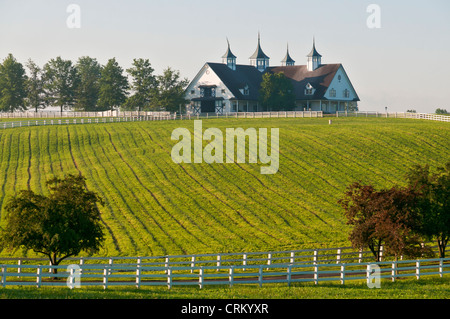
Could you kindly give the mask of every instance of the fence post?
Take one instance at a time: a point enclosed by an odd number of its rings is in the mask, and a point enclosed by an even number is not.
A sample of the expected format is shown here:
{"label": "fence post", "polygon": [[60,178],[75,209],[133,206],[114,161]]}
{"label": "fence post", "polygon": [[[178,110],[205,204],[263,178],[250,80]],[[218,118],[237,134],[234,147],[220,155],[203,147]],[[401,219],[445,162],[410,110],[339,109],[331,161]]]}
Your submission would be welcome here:
{"label": "fence post", "polygon": [[195,264],[196,258],[197,257],[193,256],[191,258],[191,273],[193,273],[193,267],[195,267]]}
{"label": "fence post", "polygon": [[38,266],[37,267],[37,273],[36,284],[37,288],[40,288],[41,286],[41,281],[42,283],[41,276],[42,270],[40,265]]}
{"label": "fence post", "polygon": [[203,287],[203,272],[204,274],[203,266],[200,266],[199,275],[199,286],[201,290]]}
{"label": "fence post", "polygon": [[340,274],[341,284],[344,284],[345,282],[345,264],[341,264],[341,269]]}
{"label": "fence post", "polygon": [[361,247],[359,251],[359,256],[358,263],[361,263],[362,262],[363,250]]}
{"label": "fence post", "polygon": [[267,265],[270,266],[271,264],[272,254],[270,253],[268,253],[268,258]]}
{"label": "fence post", "polygon": [[172,276],[172,270],[169,268],[168,267],[166,271],[167,273],[167,281],[168,289],[171,289],[172,285],[172,279],[171,274]]}
{"label": "fence post", "polygon": [[392,264],[392,273],[391,271],[392,282],[395,282],[396,278],[397,270],[397,265],[396,261],[393,261]]}
{"label": "fence post", "polygon": [[21,269],[22,260],[19,258],[18,261],[18,266],[17,273],[20,274],[16,277],[18,278],[20,277]]}
{"label": "fence post", "polygon": [[217,270],[215,271],[219,271],[219,267],[221,267],[221,255],[217,255],[217,264],[216,262]]}
{"label": "fence post", "polygon": [[[243,266],[244,266],[248,265],[247,264],[247,254],[244,253],[243,256]],[[244,267],[243,269],[245,272],[246,268]]]}
{"label": "fence post", "polygon": [[340,263],[341,255],[341,250],[340,248],[338,249],[337,250],[336,264],[339,264]]}
{"label": "fence post", "polygon": [[443,276],[443,259],[440,259],[439,266],[439,274],[442,279]]}
{"label": "fence post", "polygon": [[103,273],[103,288],[106,289],[107,289],[108,279],[108,275],[110,271],[110,269],[108,269],[108,266],[105,266]]}
{"label": "fence post", "polygon": [[141,275],[141,259],[140,256],[137,260],[136,277],[136,288],[140,289],[141,277],[140,279]]}
{"label": "fence post", "polygon": [[167,270],[169,267],[169,257],[166,257],[165,260],[165,266]]}
{"label": "fence post", "polygon": [[313,260],[314,264],[317,264],[318,258],[318,250],[316,250],[318,249],[314,250],[314,255]]}
{"label": "fence post", "polygon": [[290,255],[290,263],[293,264],[294,264],[295,260],[295,252],[291,252]]}
{"label": "fence post", "polygon": [[234,266],[230,266],[229,273],[229,281],[230,287],[233,287],[234,277]]}
{"label": "fence post", "polygon": [[259,267],[259,286],[262,287],[263,275],[263,267],[261,264]]}
{"label": "fence post", "polygon": [[319,274],[318,270],[319,266],[316,264],[314,266],[314,281],[316,285],[318,284]]}
{"label": "fence post", "polygon": [[2,267],[1,270],[1,280],[0,282],[3,288],[4,287],[6,286],[6,267]]}
{"label": "fence post", "polygon": [[292,269],[292,265],[288,265],[287,270],[287,281],[289,287],[291,284],[291,277]]}
{"label": "fence post", "polygon": [[416,261],[416,278],[419,279],[420,279],[420,261]]}

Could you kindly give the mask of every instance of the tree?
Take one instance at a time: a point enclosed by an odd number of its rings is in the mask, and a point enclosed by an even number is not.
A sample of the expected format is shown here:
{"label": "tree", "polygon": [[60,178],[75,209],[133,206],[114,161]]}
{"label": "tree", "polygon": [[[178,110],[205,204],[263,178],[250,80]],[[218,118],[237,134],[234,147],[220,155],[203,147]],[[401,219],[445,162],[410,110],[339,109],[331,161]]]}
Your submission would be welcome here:
{"label": "tree", "polygon": [[26,91],[25,87],[26,79],[26,73],[21,63],[18,62],[10,53],[0,66],[0,111],[13,112],[17,110],[26,110],[24,100],[26,96]]}
{"label": "tree", "polygon": [[85,56],[78,59],[76,66],[79,78],[79,84],[76,90],[76,101],[74,105],[75,109],[85,111],[97,111],[97,104],[99,97],[99,92],[101,73],[101,66],[96,59],[86,56]]}
{"label": "tree", "polygon": [[418,165],[414,166],[407,174],[408,184],[419,193],[418,201],[416,206],[421,222],[421,233],[431,240],[436,240],[438,245],[440,258],[445,258],[445,254],[446,246],[450,238],[450,161],[440,168],[439,166],[435,172],[431,172],[429,165],[422,166]]}
{"label": "tree", "polygon": [[446,109],[442,109],[438,108],[435,110],[435,114],[440,115],[447,115],[448,113]]}
{"label": "tree", "polygon": [[284,75],[285,74],[281,72],[276,74],[270,73],[264,73],[260,89],[260,96],[259,100],[262,105],[267,111],[271,111],[290,110],[294,108],[295,104],[295,97],[292,82]]}
{"label": "tree", "polygon": [[393,187],[390,189],[376,191],[374,187],[370,185],[362,185],[359,183],[353,183],[347,189],[343,198],[337,202],[344,208],[344,213],[347,219],[347,224],[354,226],[350,234],[349,238],[355,248],[362,248],[367,245],[374,255],[376,262],[380,261],[381,246],[384,244],[386,253],[393,255],[397,258],[401,255],[412,256],[417,256],[427,252],[426,248],[420,245],[421,239],[417,231],[418,227],[418,219],[414,210],[417,194],[410,188],[403,188]]}
{"label": "tree", "polygon": [[0,244],[2,248],[31,250],[45,255],[50,259],[51,265],[57,265],[64,259],[78,254],[82,251],[93,253],[98,252],[104,240],[104,236],[100,213],[97,204],[103,205],[103,201],[96,193],[86,190],[85,178],[81,176],[69,175],[63,179],[53,178],[47,181],[49,192],[48,196],[37,194],[30,190],[22,190],[8,201],[6,207],[6,226],[0,234]]}
{"label": "tree", "polygon": [[152,108],[158,110],[162,110],[166,111],[173,112],[179,111],[180,105],[184,106],[186,102],[184,91],[189,82],[187,79],[180,79],[180,72],[172,69],[169,67],[163,71],[163,74],[157,77],[158,84],[158,88],[154,101],[153,99]]}
{"label": "tree", "polygon": [[127,72],[132,76],[132,81],[131,88],[134,94],[128,98],[124,107],[126,109],[132,110],[136,110],[140,111],[144,109],[149,109],[153,98],[157,92],[157,88],[158,84],[156,76],[153,75],[154,70],[151,65],[148,59],[134,59],[132,68],[127,69]]}
{"label": "tree", "polygon": [[43,66],[44,73],[43,77],[44,83],[44,89],[46,97],[46,105],[59,106],[62,113],[64,109],[71,108],[75,102],[76,91],[79,83],[79,79],[76,68],[70,60],[63,60],[59,55],[56,59],[52,59]]}
{"label": "tree", "polygon": [[103,110],[111,110],[119,107],[123,105],[126,100],[127,96],[128,84],[128,80],[123,74],[123,69],[120,67],[115,58],[113,58],[108,60],[107,64],[102,68],[100,81],[98,106]]}
{"label": "tree", "polygon": [[45,100],[43,84],[42,73],[42,69],[35,63],[30,59],[29,59],[26,65],[30,73],[27,79],[26,84],[26,96],[27,106],[34,109],[37,113],[39,109],[46,107],[45,106]]}

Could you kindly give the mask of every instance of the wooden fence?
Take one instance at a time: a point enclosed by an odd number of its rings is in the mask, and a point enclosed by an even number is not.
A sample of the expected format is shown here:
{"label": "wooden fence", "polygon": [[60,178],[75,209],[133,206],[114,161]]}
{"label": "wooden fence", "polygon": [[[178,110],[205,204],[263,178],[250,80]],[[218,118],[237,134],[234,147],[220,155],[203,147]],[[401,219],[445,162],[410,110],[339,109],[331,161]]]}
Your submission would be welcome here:
{"label": "wooden fence", "polygon": [[[424,276],[437,275],[441,277],[450,273],[450,258],[434,259],[395,261],[390,261],[374,263],[304,264],[291,264],[287,263],[267,265],[213,266],[205,266],[183,267],[179,266],[165,267],[151,266],[140,261],[134,264],[104,265],[94,264],[60,266],[26,265],[1,265],[0,272],[0,286],[4,287],[13,285],[42,287],[47,286],[66,286],[70,288],[77,288],[83,286],[101,286],[105,289],[112,286],[134,286],[138,288],[145,286],[165,286],[169,289],[176,285],[198,285],[200,289],[207,285],[227,285],[231,287],[236,284],[256,284],[260,286],[271,283],[283,283],[289,285],[296,282],[312,282],[316,284],[325,281],[338,281],[342,284],[352,280],[366,280],[368,283],[374,279],[389,279],[393,281],[401,277],[415,277],[419,279]],[[52,272],[56,269],[57,273]]]}
{"label": "wooden fence", "polygon": [[64,112],[56,111],[40,111],[36,112],[30,111],[26,111],[24,112],[0,112],[0,118],[15,118],[26,119],[30,118],[39,119],[47,118],[45,119],[56,118],[86,118],[90,117],[94,118],[99,117],[140,117],[147,116],[162,117],[166,117],[170,115],[170,112],[160,112],[138,111],[112,111],[96,112],[92,112],[62,111]]}
{"label": "wooden fence", "polygon": [[[211,114],[206,113],[195,115],[181,115],[166,113],[157,113],[144,115],[142,111],[140,116],[137,115],[138,112],[122,112],[121,116],[85,118],[71,118],[61,119],[49,118],[41,119],[29,119],[10,122],[0,122],[0,129],[37,126],[85,124],[114,123],[128,122],[145,121],[176,120],[186,120],[199,119],[218,118],[219,114]],[[228,113],[219,115],[223,118],[279,118],[283,117],[288,118],[323,117],[322,112],[311,112],[252,112]]]}
{"label": "wooden fence", "polygon": [[443,115],[439,115],[423,113],[399,112],[376,112],[362,111],[354,112],[338,111],[336,113],[336,117],[369,117],[392,118],[402,118],[421,119],[432,120],[437,121],[450,122],[450,116]]}
{"label": "wooden fence", "polygon": [[[64,265],[54,266],[45,264],[49,260],[42,258],[1,258],[0,285],[35,285],[39,287],[43,285],[65,285],[76,277],[81,280],[83,285],[103,285],[105,288],[110,285],[161,285],[194,285],[214,284],[253,283],[261,283],[277,282],[289,284],[298,281],[310,281],[339,280],[343,283],[347,280],[364,279],[366,266],[376,264],[382,267],[391,267],[393,279],[404,276],[427,274],[443,274],[449,272],[445,268],[450,267],[448,259],[429,259],[410,261],[394,261],[384,260],[378,263],[372,263],[373,257],[370,251],[354,251],[350,246],[341,248],[332,248],[280,251],[210,254],[182,255],[139,257],[92,257],[68,258]],[[437,246],[431,246],[432,250],[436,251]],[[58,269],[58,274],[53,274],[54,269]],[[431,268],[438,269],[432,273]],[[61,280],[54,280],[55,276]],[[77,277],[73,274],[78,271]],[[61,278],[67,281],[62,283]]]}

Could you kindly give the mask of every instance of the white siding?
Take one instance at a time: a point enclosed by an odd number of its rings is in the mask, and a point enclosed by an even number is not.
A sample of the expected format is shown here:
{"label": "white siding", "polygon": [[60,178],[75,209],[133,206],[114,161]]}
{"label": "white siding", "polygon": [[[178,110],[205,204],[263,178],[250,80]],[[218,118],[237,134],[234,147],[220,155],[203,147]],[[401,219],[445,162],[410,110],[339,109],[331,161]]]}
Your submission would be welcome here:
{"label": "white siding", "polygon": [[[344,70],[341,66],[336,73],[331,83],[326,92],[324,97],[330,100],[343,101],[351,101],[358,97],[351,84],[351,83]],[[334,89],[337,92],[335,97],[330,96],[330,91]],[[346,97],[344,94],[345,90],[348,90],[350,96]],[[340,81],[339,79],[340,76]]]}

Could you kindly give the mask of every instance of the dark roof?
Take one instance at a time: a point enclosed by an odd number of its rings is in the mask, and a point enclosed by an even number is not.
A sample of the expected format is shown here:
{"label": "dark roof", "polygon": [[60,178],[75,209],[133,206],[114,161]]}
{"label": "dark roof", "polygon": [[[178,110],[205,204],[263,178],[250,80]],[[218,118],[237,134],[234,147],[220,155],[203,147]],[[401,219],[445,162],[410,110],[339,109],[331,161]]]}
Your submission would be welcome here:
{"label": "dark roof", "polygon": [[[265,72],[278,73],[283,72],[285,76],[291,79],[297,100],[311,100],[324,99],[324,96],[336,73],[342,66],[341,64],[324,64],[313,71],[309,71],[306,65],[290,66],[279,66],[267,68]],[[236,70],[230,69],[226,64],[218,63],[206,63],[217,75],[228,89],[229,89],[236,99],[243,100],[258,100],[259,96],[259,91],[262,79],[264,73],[261,72],[253,66],[247,65],[236,65]],[[305,88],[309,82],[315,90],[314,95],[305,95]],[[243,95],[239,90],[245,88],[246,85],[249,89],[249,95]],[[355,100],[359,101],[358,96]]]}
{"label": "dark roof", "polygon": [[257,48],[253,55],[249,58],[252,59],[270,59],[263,51],[261,48],[260,42],[260,38],[258,35],[258,43]]}
{"label": "dark roof", "polygon": [[[336,73],[341,66],[341,64],[325,64],[313,71],[309,71],[306,65],[290,66],[269,67],[266,72],[278,73],[283,72],[285,76],[291,79],[296,97],[297,100],[318,99],[323,98]],[[305,95],[305,87],[309,82],[316,92],[312,95]]]}
{"label": "dark roof", "polygon": [[[257,69],[253,66],[247,65],[237,65],[235,70],[230,69],[226,64],[216,63],[206,63],[217,75],[221,79],[225,86],[229,89],[236,99],[251,100],[258,100],[259,95],[259,91],[260,85],[262,81],[262,73]],[[249,89],[249,95],[243,95],[240,91],[240,89],[244,89],[247,85]]]}

